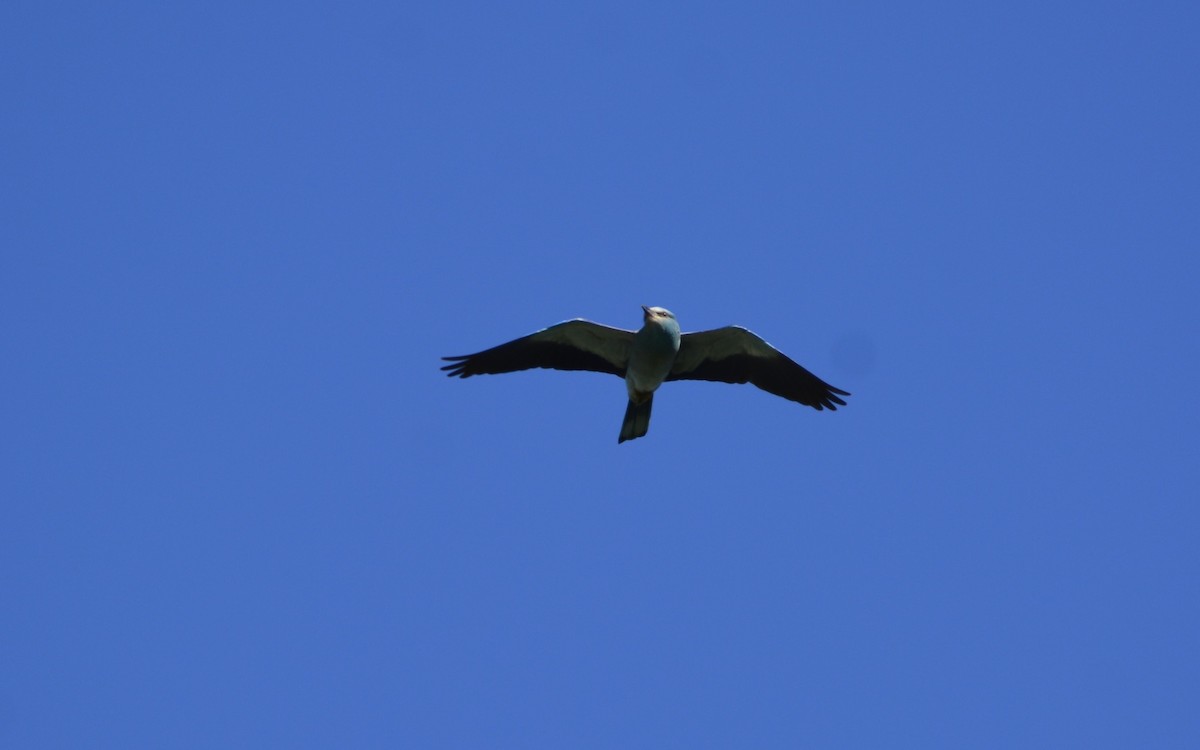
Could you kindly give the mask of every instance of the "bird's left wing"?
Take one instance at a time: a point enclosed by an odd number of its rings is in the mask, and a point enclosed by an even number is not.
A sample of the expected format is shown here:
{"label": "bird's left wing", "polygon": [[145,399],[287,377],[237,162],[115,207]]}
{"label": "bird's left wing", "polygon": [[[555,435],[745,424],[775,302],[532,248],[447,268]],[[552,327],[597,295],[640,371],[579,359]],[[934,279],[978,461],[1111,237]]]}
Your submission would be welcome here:
{"label": "bird's left wing", "polygon": [[833,410],[846,403],[839,397],[851,394],[826,383],[750,331],[737,325],[718,329],[683,334],[679,351],[667,380],[700,380],[733,383],[750,383],[772,394],[821,410],[826,408]]}
{"label": "bird's left wing", "polygon": [[442,358],[452,363],[441,368],[451,377],[468,377],[481,374],[498,374],[534,368],[546,368],[562,370],[586,370],[613,374],[624,377],[634,333],[581,319],[574,319],[557,324],[523,337],[471,355],[447,357]]}

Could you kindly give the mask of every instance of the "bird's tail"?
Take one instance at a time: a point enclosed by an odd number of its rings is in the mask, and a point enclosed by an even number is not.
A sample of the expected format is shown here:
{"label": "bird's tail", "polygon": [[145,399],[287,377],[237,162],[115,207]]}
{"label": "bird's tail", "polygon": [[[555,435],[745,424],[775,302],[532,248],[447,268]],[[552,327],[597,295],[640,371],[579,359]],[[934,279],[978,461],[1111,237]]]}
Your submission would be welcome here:
{"label": "bird's tail", "polygon": [[642,402],[636,402],[632,399],[629,401],[619,436],[618,443],[644,436],[648,430],[651,413],[653,394],[651,393]]}

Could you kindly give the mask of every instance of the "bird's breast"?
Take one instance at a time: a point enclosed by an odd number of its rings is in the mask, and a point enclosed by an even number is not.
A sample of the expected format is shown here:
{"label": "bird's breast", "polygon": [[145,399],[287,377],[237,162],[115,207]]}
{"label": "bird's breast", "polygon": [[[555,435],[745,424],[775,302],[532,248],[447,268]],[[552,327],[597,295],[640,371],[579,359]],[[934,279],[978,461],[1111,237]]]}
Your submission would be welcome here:
{"label": "bird's breast", "polygon": [[672,367],[678,351],[680,339],[678,333],[658,326],[648,325],[635,334],[626,375],[626,379],[630,392],[646,393],[654,391],[665,379]]}

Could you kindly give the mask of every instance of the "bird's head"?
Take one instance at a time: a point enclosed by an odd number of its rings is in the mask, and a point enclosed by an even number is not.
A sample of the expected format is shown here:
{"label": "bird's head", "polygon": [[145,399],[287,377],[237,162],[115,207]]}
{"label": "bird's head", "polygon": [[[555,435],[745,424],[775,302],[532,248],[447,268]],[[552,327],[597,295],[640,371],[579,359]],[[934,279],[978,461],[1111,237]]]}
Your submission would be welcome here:
{"label": "bird's head", "polygon": [[651,307],[643,305],[642,308],[644,312],[644,321],[648,322],[652,320],[656,320],[660,321],[666,319],[675,320],[675,315],[670,311],[660,307]]}

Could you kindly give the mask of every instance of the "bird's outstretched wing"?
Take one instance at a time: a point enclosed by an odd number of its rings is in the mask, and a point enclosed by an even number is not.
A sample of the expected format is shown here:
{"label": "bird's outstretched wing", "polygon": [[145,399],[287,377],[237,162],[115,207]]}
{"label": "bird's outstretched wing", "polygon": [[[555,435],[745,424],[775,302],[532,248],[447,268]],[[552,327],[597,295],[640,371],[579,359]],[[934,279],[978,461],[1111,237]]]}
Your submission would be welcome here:
{"label": "bird's outstretched wing", "polygon": [[546,368],[562,370],[587,370],[624,376],[634,333],[581,319],[576,319],[560,323],[498,346],[470,355],[447,357],[442,358],[452,363],[441,368],[451,377],[468,377],[481,374],[498,374],[534,368]]}
{"label": "bird's outstretched wing", "polygon": [[770,393],[814,408],[835,410],[846,403],[839,397],[851,394],[826,383],[773,347],[751,331],[736,325],[717,329],[683,334],[679,351],[672,369],[666,380],[700,380],[733,383],[750,383]]}

